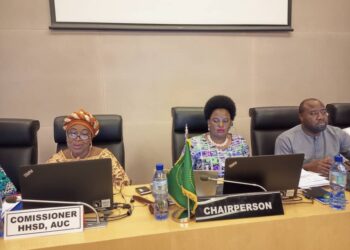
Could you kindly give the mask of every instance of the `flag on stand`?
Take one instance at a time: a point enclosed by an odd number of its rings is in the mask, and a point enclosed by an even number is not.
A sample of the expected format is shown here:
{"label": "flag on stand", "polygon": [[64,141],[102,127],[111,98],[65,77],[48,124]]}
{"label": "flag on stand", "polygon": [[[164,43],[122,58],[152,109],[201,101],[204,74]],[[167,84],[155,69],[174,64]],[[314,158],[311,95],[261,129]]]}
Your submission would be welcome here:
{"label": "flag on stand", "polygon": [[189,209],[194,214],[195,210],[197,206],[197,198],[194,180],[192,165],[190,149],[190,141],[186,140],[184,153],[180,157],[168,174],[167,176],[168,184],[168,190],[169,194],[177,205],[186,209]]}

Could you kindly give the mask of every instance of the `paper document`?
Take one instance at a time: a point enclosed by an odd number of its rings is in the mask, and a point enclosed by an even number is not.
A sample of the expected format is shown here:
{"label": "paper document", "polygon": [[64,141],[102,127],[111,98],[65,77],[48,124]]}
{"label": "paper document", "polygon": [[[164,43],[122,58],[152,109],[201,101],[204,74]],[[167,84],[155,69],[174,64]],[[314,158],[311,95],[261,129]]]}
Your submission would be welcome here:
{"label": "paper document", "polygon": [[329,185],[329,180],[325,177],[321,176],[320,174],[302,169],[301,176],[299,182],[299,188],[304,189],[305,189],[313,187],[325,186]]}

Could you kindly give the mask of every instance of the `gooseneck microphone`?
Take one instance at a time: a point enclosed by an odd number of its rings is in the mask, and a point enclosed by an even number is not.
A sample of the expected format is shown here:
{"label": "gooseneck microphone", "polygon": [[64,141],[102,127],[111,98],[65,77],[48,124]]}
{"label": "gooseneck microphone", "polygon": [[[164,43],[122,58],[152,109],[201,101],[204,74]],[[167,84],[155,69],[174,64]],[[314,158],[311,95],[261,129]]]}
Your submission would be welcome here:
{"label": "gooseneck microphone", "polygon": [[85,206],[89,208],[95,213],[96,217],[96,224],[101,224],[99,216],[95,208],[88,204],[83,202],[62,201],[46,200],[25,199],[19,198],[16,196],[9,196],[5,198],[5,201],[9,203],[24,202],[33,203],[52,204],[72,205],[81,205]]}
{"label": "gooseneck microphone", "polygon": [[257,187],[266,192],[268,191],[262,186],[258,184],[252,183],[243,182],[237,181],[225,180],[223,179],[213,178],[206,175],[202,175],[201,177],[200,175],[200,180],[205,181],[221,181],[229,183],[244,185],[248,186],[252,186]]}

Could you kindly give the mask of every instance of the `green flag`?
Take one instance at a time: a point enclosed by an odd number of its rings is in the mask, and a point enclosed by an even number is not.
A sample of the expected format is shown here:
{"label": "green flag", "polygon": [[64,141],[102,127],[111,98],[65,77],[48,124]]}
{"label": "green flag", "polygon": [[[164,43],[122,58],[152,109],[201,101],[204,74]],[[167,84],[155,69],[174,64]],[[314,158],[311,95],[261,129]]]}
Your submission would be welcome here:
{"label": "green flag", "polygon": [[170,171],[167,176],[168,184],[168,188],[169,194],[178,206],[182,207],[187,209],[189,204],[191,212],[194,213],[197,206],[197,198],[192,167],[192,163],[190,149],[190,141],[186,140],[184,155],[183,153]]}

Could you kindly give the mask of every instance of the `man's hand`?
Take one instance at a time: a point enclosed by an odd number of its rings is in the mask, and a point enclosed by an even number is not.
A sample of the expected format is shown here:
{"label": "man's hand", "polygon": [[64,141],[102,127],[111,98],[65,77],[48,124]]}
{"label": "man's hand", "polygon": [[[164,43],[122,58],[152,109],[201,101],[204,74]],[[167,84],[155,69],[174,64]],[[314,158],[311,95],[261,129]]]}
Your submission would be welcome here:
{"label": "man's hand", "polygon": [[306,164],[304,164],[303,168],[306,170],[314,172],[319,173],[323,176],[328,177],[329,175],[329,170],[333,162],[331,158],[330,157],[326,157],[323,159],[317,160],[313,160],[310,162]]}

